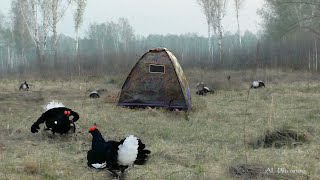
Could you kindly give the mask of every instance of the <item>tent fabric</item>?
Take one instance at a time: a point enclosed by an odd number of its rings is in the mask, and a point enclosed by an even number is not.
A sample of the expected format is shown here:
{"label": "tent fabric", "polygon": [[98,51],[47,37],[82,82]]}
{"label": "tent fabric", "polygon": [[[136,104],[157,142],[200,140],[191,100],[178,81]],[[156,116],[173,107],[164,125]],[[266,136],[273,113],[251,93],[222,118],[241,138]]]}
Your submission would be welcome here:
{"label": "tent fabric", "polygon": [[118,103],[119,106],[140,107],[145,107],[149,106],[154,107],[161,107],[174,108],[186,110],[189,110],[191,106],[190,95],[190,90],[188,82],[176,57],[166,48],[157,48],[151,50],[143,55],[138,61],[132,69],[122,87]]}

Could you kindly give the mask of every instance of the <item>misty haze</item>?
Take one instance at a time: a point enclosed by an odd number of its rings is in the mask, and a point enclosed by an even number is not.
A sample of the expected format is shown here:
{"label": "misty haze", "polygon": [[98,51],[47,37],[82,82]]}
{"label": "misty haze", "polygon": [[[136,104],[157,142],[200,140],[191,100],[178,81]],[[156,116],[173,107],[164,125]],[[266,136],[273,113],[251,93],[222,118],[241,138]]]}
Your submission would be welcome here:
{"label": "misty haze", "polygon": [[320,81],[318,62],[320,0],[170,0],[0,0],[0,149],[0,177],[7,179],[211,179],[317,179],[320,173],[318,156],[320,124]]}

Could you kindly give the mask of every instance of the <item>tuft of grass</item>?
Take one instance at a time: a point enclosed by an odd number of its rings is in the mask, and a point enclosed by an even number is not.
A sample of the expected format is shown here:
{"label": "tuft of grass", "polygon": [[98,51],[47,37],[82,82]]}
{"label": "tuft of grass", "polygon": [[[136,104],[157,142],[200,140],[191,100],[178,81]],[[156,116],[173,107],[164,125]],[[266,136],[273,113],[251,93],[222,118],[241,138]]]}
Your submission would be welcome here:
{"label": "tuft of grass", "polygon": [[252,142],[249,143],[250,146],[256,148],[262,147],[265,148],[275,147],[276,148],[280,148],[284,146],[291,147],[295,147],[298,145],[302,145],[303,143],[307,143],[310,141],[311,137],[307,132],[302,132],[302,130],[298,131],[290,128],[281,128],[283,129],[276,130],[272,132],[268,131],[267,131],[265,135]]}
{"label": "tuft of grass", "polygon": [[38,164],[36,160],[25,160],[23,163],[23,168],[24,172],[31,174],[34,174],[39,173],[39,169]]}
{"label": "tuft of grass", "polygon": [[258,179],[267,178],[268,174],[266,174],[266,170],[267,170],[266,166],[258,164],[236,164],[229,167],[228,172],[232,177],[239,179]]}

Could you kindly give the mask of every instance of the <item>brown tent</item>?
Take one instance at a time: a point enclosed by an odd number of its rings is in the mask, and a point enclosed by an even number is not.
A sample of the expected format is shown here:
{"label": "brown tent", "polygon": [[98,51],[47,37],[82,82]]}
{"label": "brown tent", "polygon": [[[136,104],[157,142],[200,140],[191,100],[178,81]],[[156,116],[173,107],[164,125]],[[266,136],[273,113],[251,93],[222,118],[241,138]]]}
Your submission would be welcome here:
{"label": "brown tent", "polygon": [[170,51],[165,48],[158,48],[150,50],[143,55],[138,61],[132,69],[122,87],[118,103],[119,106],[138,107],[164,107],[172,109],[176,109],[189,110],[191,106],[190,99],[190,89],[187,80],[179,63],[175,56]]}

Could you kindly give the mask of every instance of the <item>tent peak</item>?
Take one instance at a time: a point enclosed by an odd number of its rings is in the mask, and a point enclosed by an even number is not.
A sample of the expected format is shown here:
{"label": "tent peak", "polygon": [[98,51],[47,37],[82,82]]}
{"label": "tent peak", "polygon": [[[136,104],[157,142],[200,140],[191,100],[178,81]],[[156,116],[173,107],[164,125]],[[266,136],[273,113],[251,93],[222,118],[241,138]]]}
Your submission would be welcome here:
{"label": "tent peak", "polygon": [[158,48],[150,49],[149,52],[155,52],[168,51],[168,49],[163,47],[156,47]]}

